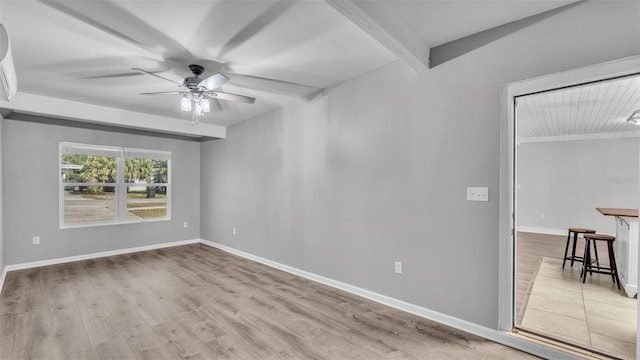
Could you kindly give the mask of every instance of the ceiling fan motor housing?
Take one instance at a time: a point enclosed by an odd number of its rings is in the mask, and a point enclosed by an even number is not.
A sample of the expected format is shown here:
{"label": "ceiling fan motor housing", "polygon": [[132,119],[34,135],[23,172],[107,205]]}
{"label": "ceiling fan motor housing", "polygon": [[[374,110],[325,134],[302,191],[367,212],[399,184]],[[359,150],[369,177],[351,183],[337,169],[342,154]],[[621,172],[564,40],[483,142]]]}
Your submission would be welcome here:
{"label": "ceiling fan motor housing", "polygon": [[195,90],[199,89],[199,84],[203,80],[197,77],[188,77],[184,79],[183,85],[188,88],[192,90]]}
{"label": "ceiling fan motor housing", "polygon": [[184,79],[184,81],[183,85],[188,88],[192,90],[195,90],[199,88],[199,83],[203,80],[198,77],[204,72],[205,68],[203,66],[195,64],[191,64],[187,66],[190,70],[195,76],[193,77],[188,77]]}

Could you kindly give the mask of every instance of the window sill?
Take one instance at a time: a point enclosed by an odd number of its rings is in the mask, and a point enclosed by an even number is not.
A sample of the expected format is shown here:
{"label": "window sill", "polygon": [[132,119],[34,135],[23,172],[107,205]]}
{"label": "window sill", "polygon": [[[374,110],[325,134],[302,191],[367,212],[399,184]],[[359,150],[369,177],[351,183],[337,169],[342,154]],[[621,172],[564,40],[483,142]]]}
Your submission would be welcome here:
{"label": "window sill", "polygon": [[69,229],[88,228],[110,226],[138,224],[157,222],[170,221],[172,217],[168,216],[167,217],[148,219],[136,220],[132,220],[108,222],[77,224],[61,224],[58,229],[64,230]]}

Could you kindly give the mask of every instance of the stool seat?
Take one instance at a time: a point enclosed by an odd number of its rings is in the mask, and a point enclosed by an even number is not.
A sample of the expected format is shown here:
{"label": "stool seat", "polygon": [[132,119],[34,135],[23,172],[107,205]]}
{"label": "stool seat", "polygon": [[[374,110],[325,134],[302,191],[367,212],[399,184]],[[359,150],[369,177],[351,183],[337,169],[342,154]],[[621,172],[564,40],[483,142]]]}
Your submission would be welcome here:
{"label": "stool seat", "polygon": [[[583,262],[583,257],[576,255],[576,248],[579,234],[589,234],[596,233],[596,230],[587,228],[575,227],[568,228],[568,233],[566,245],[563,260],[562,269],[564,269],[566,261],[570,260],[571,267],[573,267],[574,262]],[[572,239],[573,239],[572,251],[570,256],[568,252],[570,244]],[[598,262],[598,258],[597,249],[594,249],[596,261]]]}
{"label": "stool seat", "polygon": [[[617,240],[615,236],[593,233],[582,234],[586,242],[585,247],[585,252],[583,258],[583,268],[581,272],[582,282],[586,282],[587,273],[598,273],[611,275],[614,284],[617,284],[618,289],[620,289],[620,281],[618,275],[617,268],[613,246],[614,241]],[[598,241],[606,241],[609,258],[609,266],[601,266],[597,260],[595,265],[591,263],[591,258],[590,243],[592,243],[594,249],[597,249],[596,242]]]}
{"label": "stool seat", "polygon": [[584,238],[588,238],[592,240],[615,241],[615,236],[608,235],[604,234],[586,233],[582,235]]}
{"label": "stool seat", "polygon": [[567,229],[571,232],[580,233],[596,233],[596,230],[585,228],[574,227]]}

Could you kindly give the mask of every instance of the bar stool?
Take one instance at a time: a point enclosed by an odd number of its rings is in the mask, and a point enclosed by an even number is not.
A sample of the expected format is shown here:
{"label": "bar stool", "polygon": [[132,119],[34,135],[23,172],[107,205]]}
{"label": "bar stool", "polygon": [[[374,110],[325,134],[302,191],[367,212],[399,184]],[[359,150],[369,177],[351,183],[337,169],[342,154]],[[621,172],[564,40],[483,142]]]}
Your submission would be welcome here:
{"label": "bar stool", "polygon": [[[605,274],[610,274],[615,285],[617,282],[618,289],[620,289],[620,283],[618,275],[614,252],[613,248],[613,244],[616,238],[613,236],[601,234],[589,233],[583,235],[586,240],[583,267],[581,274],[583,284],[586,280],[587,272],[591,273],[595,272]],[[594,265],[591,263],[590,244],[592,242],[595,250],[597,241],[606,241],[609,257],[609,267],[600,266],[599,264]]]}
{"label": "bar stool", "polygon": [[[583,234],[596,233],[596,230],[584,228],[568,228],[568,234],[564,256],[562,268],[564,269],[566,260],[571,260],[571,267],[573,267],[574,261],[583,262],[583,257],[576,256],[576,246],[577,242],[578,234]],[[572,237],[573,233],[573,240],[572,251],[571,256],[567,256],[570,242]],[[595,249],[595,254],[596,260],[598,263],[598,258],[597,249]]]}

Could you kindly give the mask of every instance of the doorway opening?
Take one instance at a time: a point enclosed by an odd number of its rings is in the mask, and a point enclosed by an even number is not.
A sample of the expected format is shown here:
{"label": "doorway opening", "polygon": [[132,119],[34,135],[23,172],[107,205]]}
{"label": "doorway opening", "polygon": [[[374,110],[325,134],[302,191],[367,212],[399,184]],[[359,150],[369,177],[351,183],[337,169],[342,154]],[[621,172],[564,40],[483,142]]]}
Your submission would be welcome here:
{"label": "doorway opening", "polygon": [[[546,336],[589,349],[625,358],[635,358],[637,318],[637,276],[630,274],[631,270],[637,272],[637,254],[630,256],[630,244],[637,244],[637,212],[640,195],[640,148],[638,126],[627,122],[627,118],[640,107],[640,76],[631,76],[516,97],[516,234],[516,275],[515,328]],[[568,237],[568,228],[588,230],[616,237],[613,248],[621,281],[620,288],[612,276],[596,273],[581,277],[586,240],[581,235]],[[609,268],[607,241],[595,241],[594,255],[599,254],[598,264]],[[605,216],[596,209],[628,209],[631,216]],[[627,232],[623,239],[623,227],[616,226],[621,222]]]}
{"label": "doorway opening", "polygon": [[[552,346],[614,358],[636,358],[638,305],[636,296],[638,273],[638,223],[637,212],[640,201],[640,128],[626,121],[640,106],[640,60],[632,58],[563,74],[559,74],[503,88],[503,105],[506,110],[505,149],[502,177],[507,183],[502,194],[507,198],[501,205],[501,254],[507,254],[510,264],[501,264],[501,327]],[[579,232],[573,251],[574,236],[568,239],[568,228],[586,228],[615,237],[612,248],[621,280],[619,289],[611,274],[583,273],[585,240]],[[599,256],[598,265],[610,268],[607,241],[595,241],[597,247],[591,251],[592,259],[596,249]],[[623,213],[610,213],[606,210],[619,210]],[[508,295],[511,306],[504,306]]]}

